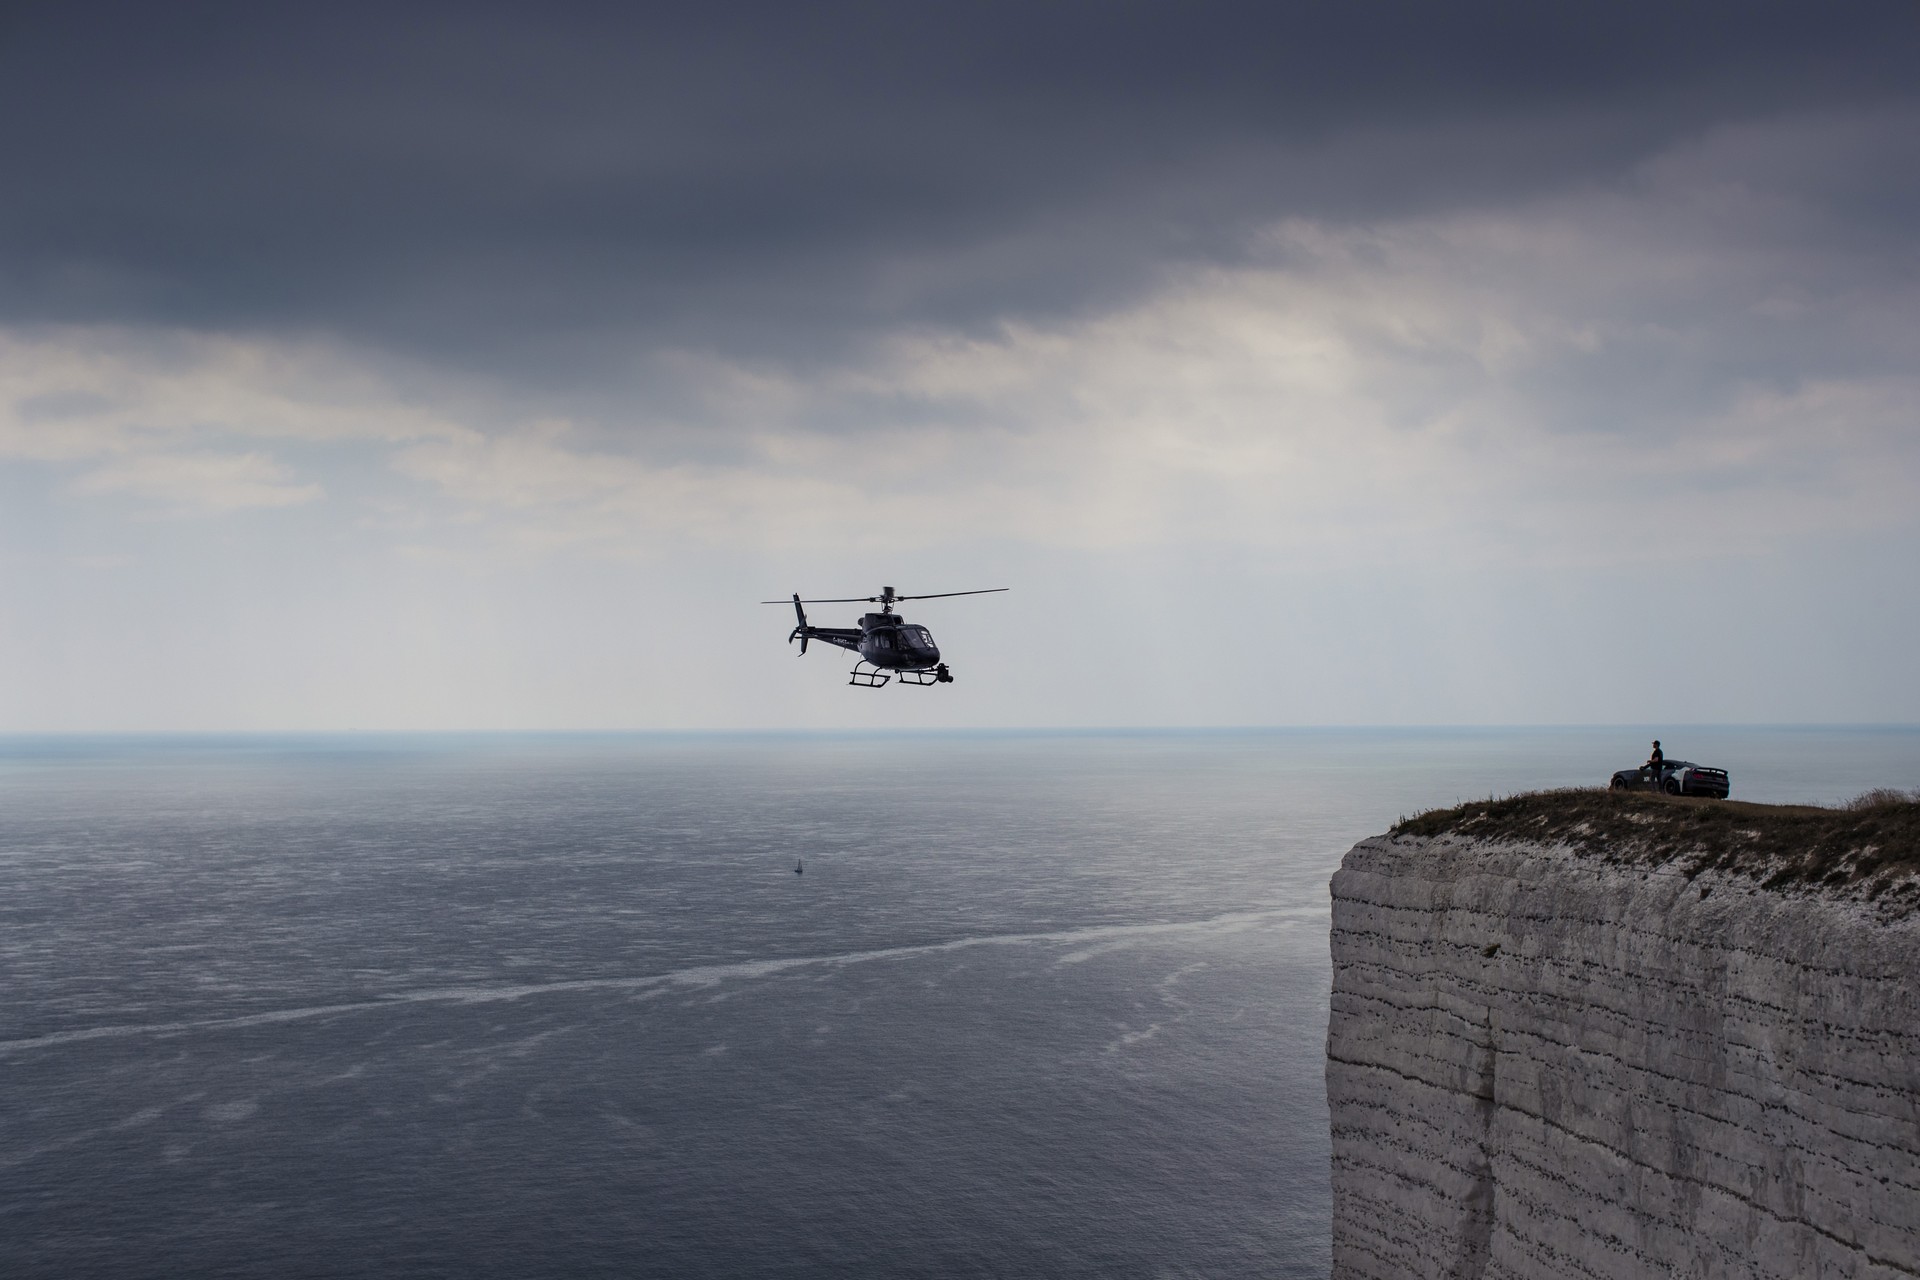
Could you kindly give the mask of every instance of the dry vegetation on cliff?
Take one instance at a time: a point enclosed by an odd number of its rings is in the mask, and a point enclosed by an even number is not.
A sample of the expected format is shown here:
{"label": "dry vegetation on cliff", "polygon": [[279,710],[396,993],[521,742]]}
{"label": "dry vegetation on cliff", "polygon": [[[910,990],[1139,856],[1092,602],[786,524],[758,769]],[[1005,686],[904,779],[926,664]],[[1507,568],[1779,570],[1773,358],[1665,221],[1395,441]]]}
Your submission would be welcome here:
{"label": "dry vegetation on cliff", "polygon": [[1566,847],[1610,862],[1649,865],[1679,862],[1690,878],[1710,870],[1740,874],[1773,889],[1810,884],[1854,890],[1873,900],[1893,889],[1900,898],[1920,897],[1920,793],[1873,791],[1842,807],[1785,806],[1674,797],[1594,788],[1535,792],[1430,811],[1402,820],[1391,831],[1392,836],[1455,836]]}

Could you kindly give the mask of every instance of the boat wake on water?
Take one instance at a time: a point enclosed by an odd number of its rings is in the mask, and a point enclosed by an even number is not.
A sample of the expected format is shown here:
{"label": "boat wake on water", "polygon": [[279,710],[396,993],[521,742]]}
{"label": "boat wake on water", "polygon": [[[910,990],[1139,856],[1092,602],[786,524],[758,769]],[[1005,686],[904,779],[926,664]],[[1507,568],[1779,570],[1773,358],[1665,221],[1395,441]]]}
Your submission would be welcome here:
{"label": "boat wake on water", "polygon": [[[89,1027],[0,1042],[0,1056],[96,1040],[181,1034],[261,1026],[383,1011],[411,1003],[462,1004],[525,1000],[547,995],[600,991],[639,991],[702,986],[768,977],[812,967],[858,965],[988,947],[1097,945],[1103,951],[1159,936],[1204,932],[1232,932],[1285,921],[1327,917],[1327,907],[1278,908],[1227,913],[1196,920],[1096,926],[1058,931],[977,936],[834,954],[776,958],[694,966],[655,974],[514,984],[438,987],[392,993],[373,998],[213,1018]],[[1066,963],[1082,957],[1076,953],[1061,958]]]}

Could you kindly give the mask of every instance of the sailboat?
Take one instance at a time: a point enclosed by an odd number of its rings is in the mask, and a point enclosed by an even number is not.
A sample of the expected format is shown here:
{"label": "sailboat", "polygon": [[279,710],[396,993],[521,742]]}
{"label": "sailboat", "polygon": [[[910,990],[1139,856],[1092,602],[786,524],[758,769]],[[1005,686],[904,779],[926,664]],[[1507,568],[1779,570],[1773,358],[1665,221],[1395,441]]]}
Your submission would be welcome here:
{"label": "sailboat", "polygon": [[794,869],[795,875],[803,874],[804,869],[801,861],[797,859],[795,868]]}

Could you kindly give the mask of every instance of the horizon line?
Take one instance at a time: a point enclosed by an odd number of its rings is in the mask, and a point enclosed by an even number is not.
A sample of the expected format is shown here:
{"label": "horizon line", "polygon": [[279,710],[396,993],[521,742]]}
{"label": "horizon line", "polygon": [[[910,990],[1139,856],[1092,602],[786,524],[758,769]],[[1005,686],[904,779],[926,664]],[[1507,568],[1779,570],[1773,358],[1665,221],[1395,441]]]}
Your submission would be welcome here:
{"label": "horizon line", "polygon": [[1513,730],[1622,730],[1672,732],[1692,730],[1759,729],[1810,730],[1920,730],[1920,721],[1769,721],[1593,722],[1404,722],[1336,722],[1235,725],[822,726],[599,728],[417,728],[413,727],[345,728],[150,728],[0,729],[0,740],[107,738],[308,738],[378,737],[557,738],[689,737],[1010,735],[1015,734],[1104,735],[1265,733],[1340,731],[1458,732]]}

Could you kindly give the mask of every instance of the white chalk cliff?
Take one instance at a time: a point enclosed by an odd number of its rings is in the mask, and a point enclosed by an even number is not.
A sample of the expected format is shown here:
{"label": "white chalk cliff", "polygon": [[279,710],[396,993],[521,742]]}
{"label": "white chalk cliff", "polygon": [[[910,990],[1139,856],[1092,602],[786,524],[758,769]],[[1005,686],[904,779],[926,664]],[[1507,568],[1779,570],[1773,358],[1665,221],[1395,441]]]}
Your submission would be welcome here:
{"label": "white chalk cliff", "polygon": [[1623,859],[1598,840],[1475,834],[1465,821],[1452,831],[1400,834],[1361,841],[1333,877],[1332,990],[1326,1075],[1333,1138],[1333,1277],[1920,1277],[1920,919],[1907,882],[1896,894],[1868,893],[1858,875],[1792,879],[1686,850],[1685,834],[1654,837]]}

